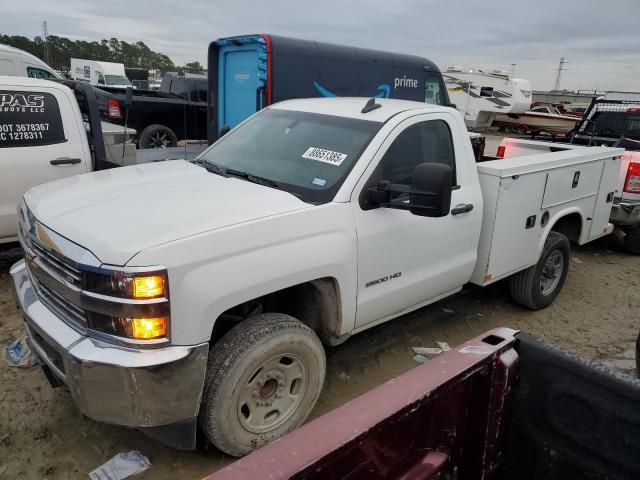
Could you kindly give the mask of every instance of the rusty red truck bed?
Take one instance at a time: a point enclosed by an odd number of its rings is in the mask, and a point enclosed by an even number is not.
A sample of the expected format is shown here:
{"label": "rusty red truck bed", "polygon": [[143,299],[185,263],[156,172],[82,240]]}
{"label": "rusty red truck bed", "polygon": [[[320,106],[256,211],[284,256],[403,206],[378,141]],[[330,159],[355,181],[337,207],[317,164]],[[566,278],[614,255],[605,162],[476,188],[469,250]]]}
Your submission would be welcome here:
{"label": "rusty red truck bed", "polygon": [[556,348],[522,333],[506,328],[498,328],[479,336],[376,388],[210,476],[208,480],[301,479],[458,479],[633,479],[640,478],[640,382],[588,364]]}

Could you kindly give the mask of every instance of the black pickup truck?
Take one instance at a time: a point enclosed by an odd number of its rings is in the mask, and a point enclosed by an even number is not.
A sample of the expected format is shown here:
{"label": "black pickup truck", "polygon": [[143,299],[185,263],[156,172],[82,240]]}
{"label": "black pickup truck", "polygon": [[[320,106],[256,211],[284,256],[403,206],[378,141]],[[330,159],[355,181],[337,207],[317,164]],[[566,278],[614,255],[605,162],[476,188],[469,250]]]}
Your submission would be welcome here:
{"label": "black pickup truck", "polygon": [[125,91],[115,89],[103,88],[95,89],[97,102],[102,116],[106,121],[122,125],[127,121],[127,126],[137,131],[138,148],[163,148],[177,146],[177,141],[182,139],[199,140],[207,138],[207,79],[205,75],[171,73],[164,76],[159,91],[133,90],[132,101],[127,112]]}

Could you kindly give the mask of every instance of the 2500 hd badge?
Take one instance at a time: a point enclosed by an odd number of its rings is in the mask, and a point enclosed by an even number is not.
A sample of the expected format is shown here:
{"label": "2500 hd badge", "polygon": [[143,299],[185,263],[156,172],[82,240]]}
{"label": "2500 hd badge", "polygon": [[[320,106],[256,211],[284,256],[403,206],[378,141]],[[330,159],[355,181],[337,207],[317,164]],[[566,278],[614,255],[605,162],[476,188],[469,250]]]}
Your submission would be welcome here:
{"label": "2500 hd badge", "polygon": [[365,288],[366,288],[395,279],[400,277],[402,273],[403,272],[397,272],[372,281],[368,282],[365,284]]}

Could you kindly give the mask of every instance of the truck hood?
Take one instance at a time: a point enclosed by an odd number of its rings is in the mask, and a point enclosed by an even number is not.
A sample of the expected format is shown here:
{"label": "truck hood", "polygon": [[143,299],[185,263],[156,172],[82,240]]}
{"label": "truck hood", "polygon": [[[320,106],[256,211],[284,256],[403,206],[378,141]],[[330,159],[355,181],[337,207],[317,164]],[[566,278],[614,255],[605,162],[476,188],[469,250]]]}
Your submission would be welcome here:
{"label": "truck hood", "polygon": [[75,176],[38,186],[26,192],[25,201],[37,220],[59,234],[89,250],[104,264],[123,265],[140,251],[189,236],[295,210],[312,207],[289,193],[232,177],[226,178],[185,161],[179,160],[132,166]]}

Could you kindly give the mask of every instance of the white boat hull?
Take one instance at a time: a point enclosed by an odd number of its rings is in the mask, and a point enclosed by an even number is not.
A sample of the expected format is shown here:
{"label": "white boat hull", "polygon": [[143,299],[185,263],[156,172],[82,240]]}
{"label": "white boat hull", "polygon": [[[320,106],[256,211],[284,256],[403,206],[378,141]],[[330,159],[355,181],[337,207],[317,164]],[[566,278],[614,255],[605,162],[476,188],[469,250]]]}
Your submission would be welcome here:
{"label": "white boat hull", "polygon": [[537,131],[544,130],[553,133],[566,133],[572,130],[580,119],[576,117],[563,115],[558,115],[534,112],[527,112],[519,114],[497,114],[492,125],[500,127],[504,127],[508,126],[515,127],[523,127],[528,131]]}

